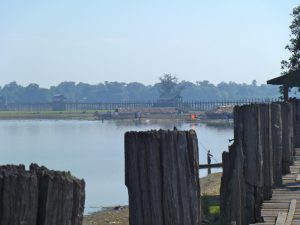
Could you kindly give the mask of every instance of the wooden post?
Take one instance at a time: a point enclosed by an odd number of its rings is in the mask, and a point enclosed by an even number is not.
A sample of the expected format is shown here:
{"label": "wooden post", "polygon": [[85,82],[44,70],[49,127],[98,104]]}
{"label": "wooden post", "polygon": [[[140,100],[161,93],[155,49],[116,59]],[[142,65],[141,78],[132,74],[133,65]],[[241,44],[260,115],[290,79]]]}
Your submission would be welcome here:
{"label": "wooden post", "polygon": [[223,165],[223,174],[221,184],[221,192],[220,196],[222,224],[230,224],[233,220],[239,225],[245,225],[259,221],[261,215],[259,208],[263,200],[263,187],[264,183],[263,170],[263,152],[260,128],[261,130],[261,117],[258,105],[246,105],[242,106],[236,106],[234,110],[234,143],[229,148],[229,152],[224,152],[222,157]]}
{"label": "wooden post", "polygon": [[290,173],[290,166],[292,165],[293,161],[293,142],[292,144],[293,138],[293,128],[294,124],[293,117],[293,111],[292,104],[288,102],[282,102],[281,105],[282,128],[282,174],[286,174]]}
{"label": "wooden post", "polygon": [[259,105],[260,117],[260,132],[262,143],[261,141],[263,153],[263,197],[266,201],[266,199],[270,199],[272,196],[272,188],[274,183],[273,176],[273,156],[272,137],[272,133],[271,112],[271,106],[268,104],[261,104]]}
{"label": "wooden post", "polygon": [[[299,148],[300,146],[300,100],[296,99],[298,100],[293,100],[291,101],[293,108],[293,112],[294,134],[293,144],[295,148]],[[295,155],[295,152],[294,153]]]}
{"label": "wooden post", "polygon": [[18,166],[9,165],[5,166],[0,166],[0,192],[2,193],[0,199],[0,224],[3,225],[58,225],[82,225],[83,221],[83,215],[85,196],[84,189],[85,184],[83,180],[80,180],[74,177],[70,173],[48,170],[47,168],[32,164],[29,171],[25,170],[25,166],[22,165]]}
{"label": "wooden post", "polygon": [[284,101],[288,101],[289,88],[288,85],[283,85],[283,91]]}
{"label": "wooden post", "polygon": [[136,132],[127,132],[125,135],[125,183],[128,189],[129,197],[129,225],[201,225],[200,208],[200,191],[198,165],[199,165],[197,138],[195,131],[168,131],[160,130],[158,131]]}
{"label": "wooden post", "polygon": [[282,183],[282,126],[281,111],[281,107],[279,103],[272,103],[271,106],[271,123],[272,137],[273,157],[273,175],[274,185],[279,187]]}

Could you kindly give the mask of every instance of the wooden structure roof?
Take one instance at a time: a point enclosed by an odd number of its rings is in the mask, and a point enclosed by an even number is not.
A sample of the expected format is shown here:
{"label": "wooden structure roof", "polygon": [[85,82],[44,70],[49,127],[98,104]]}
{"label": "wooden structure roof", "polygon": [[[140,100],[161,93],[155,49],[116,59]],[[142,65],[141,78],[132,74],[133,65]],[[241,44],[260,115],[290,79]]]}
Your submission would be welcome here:
{"label": "wooden structure roof", "polygon": [[284,75],[271,79],[267,81],[267,84],[276,85],[282,85],[283,87],[283,96],[285,101],[289,100],[288,99],[289,88],[294,87],[300,87],[300,70],[296,70],[298,71],[291,72],[285,75]]}
{"label": "wooden structure roof", "polygon": [[276,85],[285,85],[289,87],[300,87],[300,71],[294,71],[296,72],[292,72],[286,75],[281,76],[271,79],[267,81],[267,84]]}

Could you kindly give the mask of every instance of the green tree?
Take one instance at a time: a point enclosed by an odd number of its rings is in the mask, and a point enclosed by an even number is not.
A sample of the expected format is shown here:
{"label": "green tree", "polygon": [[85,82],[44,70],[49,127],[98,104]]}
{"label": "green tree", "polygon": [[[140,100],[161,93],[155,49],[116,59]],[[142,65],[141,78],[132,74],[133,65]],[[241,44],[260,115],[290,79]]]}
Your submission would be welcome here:
{"label": "green tree", "polygon": [[286,47],[285,48],[291,52],[291,55],[287,61],[286,60],[282,60],[281,65],[282,65],[283,73],[287,73],[296,71],[300,69],[300,6],[299,6],[295,8],[294,7],[292,15],[293,19],[292,23],[289,27],[291,31],[290,37],[291,35],[290,43],[286,45]]}
{"label": "green tree", "polygon": [[[287,59],[289,60],[283,60],[281,61],[281,65],[282,71],[283,69],[282,75],[288,75],[292,74],[292,73],[300,70],[300,4],[299,6],[293,9],[293,11],[292,15],[293,19],[291,24],[289,27],[291,32],[290,37],[290,43],[286,45],[286,49],[291,53],[291,56]],[[288,93],[288,86],[289,88],[292,81],[293,83],[292,79],[289,79],[288,83],[280,87],[280,92],[283,94],[288,94],[283,92],[285,89]]]}
{"label": "green tree", "polygon": [[246,84],[240,84],[233,82],[222,82],[217,85],[212,84],[208,81],[197,81],[196,83],[185,81],[178,82],[177,78],[169,74],[162,76],[160,82],[153,85],[146,85],[135,82],[130,83],[114,82],[106,82],[93,85],[84,83],[64,82],[56,86],[52,86],[49,88],[42,88],[33,83],[24,87],[14,82],[12,82],[0,88],[0,94],[6,99],[8,103],[25,103],[52,102],[52,97],[56,94],[62,94],[67,98],[66,102],[110,102],[133,101],[150,101],[159,99],[167,101],[177,101],[181,96],[184,101],[199,100],[209,101],[220,100],[230,100],[244,98],[278,98],[279,94],[276,86],[262,85]]}
{"label": "green tree", "polygon": [[23,87],[22,95],[18,97],[20,98],[22,102],[31,103],[38,103],[47,102],[47,90],[40,88],[38,84],[32,83],[30,84],[24,88]]}
{"label": "green tree", "polygon": [[163,76],[159,78],[160,82],[160,86],[159,90],[160,92],[160,96],[158,96],[162,99],[173,99],[182,97],[180,95],[182,88],[178,86],[178,80],[176,76],[172,76],[171,74],[164,74]]}

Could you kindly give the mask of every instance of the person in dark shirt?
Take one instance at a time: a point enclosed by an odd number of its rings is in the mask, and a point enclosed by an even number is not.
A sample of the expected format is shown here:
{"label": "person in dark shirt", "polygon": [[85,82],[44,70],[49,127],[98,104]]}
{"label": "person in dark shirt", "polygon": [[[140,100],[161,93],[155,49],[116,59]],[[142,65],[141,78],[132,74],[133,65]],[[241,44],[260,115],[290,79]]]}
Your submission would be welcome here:
{"label": "person in dark shirt", "polygon": [[210,164],[211,164],[211,157],[214,155],[210,154],[210,150],[208,150],[207,155],[207,163]]}
{"label": "person in dark shirt", "polygon": [[[207,153],[207,162],[209,166],[211,163],[211,157],[214,157],[212,156],[214,155],[210,154],[210,150],[208,150]],[[212,168],[208,167],[208,175],[211,174],[211,169]]]}

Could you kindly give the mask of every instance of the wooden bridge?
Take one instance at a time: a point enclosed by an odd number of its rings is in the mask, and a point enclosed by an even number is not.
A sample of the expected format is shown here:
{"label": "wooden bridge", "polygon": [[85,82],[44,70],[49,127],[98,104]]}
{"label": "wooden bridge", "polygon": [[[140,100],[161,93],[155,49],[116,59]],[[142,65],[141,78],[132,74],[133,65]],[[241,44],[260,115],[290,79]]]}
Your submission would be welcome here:
{"label": "wooden bridge", "polygon": [[261,211],[261,215],[263,218],[264,223],[256,223],[256,225],[293,225],[300,224],[300,148],[296,148],[293,165],[290,168],[291,173],[287,174],[283,176],[283,185],[280,187],[274,188],[272,197],[270,200],[264,201]]}
{"label": "wooden bridge", "polygon": [[[156,101],[135,102],[133,101],[111,102],[91,102],[87,103],[75,102],[69,102],[65,101],[67,102],[63,102],[61,108],[66,111],[76,111],[99,110],[115,110],[119,108],[147,108],[156,107]],[[280,99],[260,98],[251,98],[246,99],[225,100],[191,101],[184,101],[172,106],[181,109],[185,109],[199,111],[209,111],[221,106],[236,105],[242,105],[256,103],[269,103],[273,101],[280,101]],[[52,111],[55,107],[55,103],[50,102],[44,103],[15,103],[9,102],[4,105],[0,106],[0,110],[17,111]]]}

